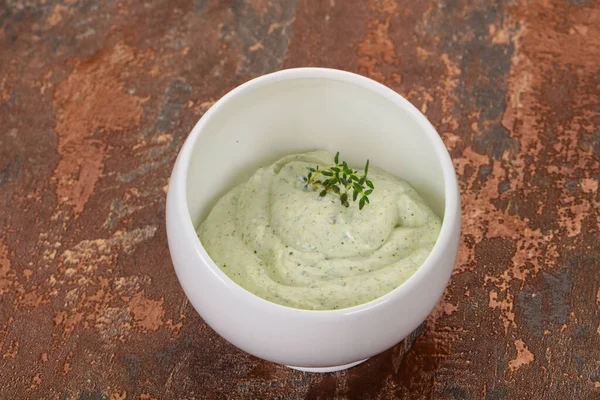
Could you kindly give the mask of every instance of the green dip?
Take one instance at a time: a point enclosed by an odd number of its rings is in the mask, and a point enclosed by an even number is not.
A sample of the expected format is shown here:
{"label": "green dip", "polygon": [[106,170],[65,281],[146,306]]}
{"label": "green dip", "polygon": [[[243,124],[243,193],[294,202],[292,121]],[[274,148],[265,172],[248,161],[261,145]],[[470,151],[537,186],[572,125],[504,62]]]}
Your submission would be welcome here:
{"label": "green dip", "polygon": [[438,237],[441,221],[409,184],[380,169],[369,168],[369,178],[376,186],[369,198],[371,202],[359,211],[358,202],[351,202],[348,208],[341,205],[338,196],[331,193],[318,201],[318,192],[305,188],[298,176],[307,174],[308,167],[333,165],[333,155],[325,151],[315,151],[310,153],[286,156],[270,166],[261,168],[246,182],[234,188],[219,200],[197,231],[199,239],[214,262],[235,282],[250,292],[272,302],[291,307],[315,310],[328,310],[350,307],[373,300],[391,291],[407,280],[423,263],[431,251]]}

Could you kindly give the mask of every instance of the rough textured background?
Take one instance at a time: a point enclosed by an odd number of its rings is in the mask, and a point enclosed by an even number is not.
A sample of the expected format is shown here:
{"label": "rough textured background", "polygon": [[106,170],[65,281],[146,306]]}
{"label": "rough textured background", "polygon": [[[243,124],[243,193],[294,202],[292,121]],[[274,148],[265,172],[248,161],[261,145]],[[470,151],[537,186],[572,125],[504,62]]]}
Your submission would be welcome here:
{"label": "rough textured background", "polygon": [[[478,1],[306,0],[148,0],[0,0],[0,397],[9,399],[302,398],[569,399],[600,399],[600,24],[600,2],[587,0]],[[438,129],[453,156],[462,191],[464,223],[462,243],[456,269],[444,299],[426,322],[425,330],[405,357],[401,345],[348,372],[313,376],[261,361],[236,350],[207,327],[186,301],[171,266],[165,235],[164,202],[170,169],[187,133],[213,102],[235,86],[255,76],[283,68],[309,65],[333,67],[358,72],[391,86],[421,109]]]}

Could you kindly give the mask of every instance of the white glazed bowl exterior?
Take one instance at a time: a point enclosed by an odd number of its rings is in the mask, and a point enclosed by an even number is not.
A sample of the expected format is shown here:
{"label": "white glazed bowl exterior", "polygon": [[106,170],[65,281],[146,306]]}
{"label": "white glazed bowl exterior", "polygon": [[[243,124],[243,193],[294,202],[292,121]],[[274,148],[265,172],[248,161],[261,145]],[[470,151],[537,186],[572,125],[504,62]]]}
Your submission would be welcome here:
{"label": "white glazed bowl exterior", "polygon": [[[460,228],[460,201],[455,172],[446,148],[433,127],[417,109],[394,91],[367,78],[344,71],[316,68],[301,68],[281,71],[252,80],[231,91],[211,107],[193,129],[182,148],[173,169],[168,191],[166,217],[169,249],[178,278],[191,303],[207,324],[228,341],[243,350],[260,358],[287,365],[314,368],[348,364],[380,353],[398,343],[422,323],[443,293],[452,271],[458,248]],[[356,165],[370,157],[371,163],[407,180],[424,196],[443,219],[440,236],[430,256],[409,280],[391,292],[371,302],[347,309],[324,311],[301,310],[275,304],[253,295],[229,279],[212,261],[196,236],[195,229],[217,199],[235,184],[244,181],[261,165],[267,165],[286,154],[321,148],[341,152],[343,158]]]}

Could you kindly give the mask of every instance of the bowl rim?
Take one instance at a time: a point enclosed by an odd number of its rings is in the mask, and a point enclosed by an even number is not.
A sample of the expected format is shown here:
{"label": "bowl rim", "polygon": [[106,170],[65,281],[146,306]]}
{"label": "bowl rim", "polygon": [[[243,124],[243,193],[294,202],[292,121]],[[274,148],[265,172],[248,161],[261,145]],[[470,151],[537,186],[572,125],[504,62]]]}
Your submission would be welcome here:
{"label": "bowl rim", "polygon": [[[460,224],[460,200],[458,184],[455,170],[449,153],[439,134],[430,122],[412,103],[390,88],[365,76],[343,70],[315,67],[300,67],[281,70],[254,78],[234,88],[219,99],[203,114],[186,139],[178,155],[172,174],[168,192],[175,190],[175,206],[186,212],[175,214],[185,216],[180,226],[183,236],[192,240],[194,250],[204,262],[212,274],[238,296],[246,297],[245,301],[252,302],[258,307],[271,308],[273,312],[281,311],[314,316],[340,316],[360,313],[383,305],[416,287],[431,272],[436,268],[435,261],[441,257],[443,250],[450,245],[456,224]],[[423,263],[407,280],[391,291],[369,302],[346,308],[330,310],[312,310],[296,308],[275,303],[255,295],[232,280],[217,266],[208,254],[197,236],[195,227],[192,222],[187,200],[187,180],[192,152],[208,121],[231,100],[237,96],[261,87],[285,80],[318,78],[333,80],[351,84],[373,91],[409,113],[423,129],[438,157],[443,174],[445,199],[443,220],[439,235],[432,250]]]}

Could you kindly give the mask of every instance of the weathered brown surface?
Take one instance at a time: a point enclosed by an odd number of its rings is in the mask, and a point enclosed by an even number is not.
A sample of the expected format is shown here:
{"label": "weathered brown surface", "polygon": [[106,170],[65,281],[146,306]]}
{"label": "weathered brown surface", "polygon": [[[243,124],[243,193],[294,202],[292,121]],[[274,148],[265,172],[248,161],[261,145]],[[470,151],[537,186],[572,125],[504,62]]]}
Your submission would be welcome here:
{"label": "weathered brown surface", "polygon": [[[0,397],[10,399],[276,398],[587,399],[600,398],[600,2],[587,0],[507,1],[397,1],[388,0],[268,1],[0,0]],[[307,65],[348,69],[381,81],[408,98],[430,118],[450,150],[459,176],[463,202],[463,238],[456,269],[445,297],[427,321],[425,330],[405,357],[397,347],[345,373],[309,375],[264,362],[236,350],[207,327],[185,299],[174,274],[167,249],[164,220],[165,189],[176,154],[193,125],[215,100],[249,78],[279,69]]]}

